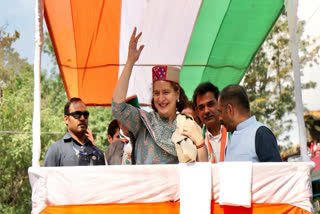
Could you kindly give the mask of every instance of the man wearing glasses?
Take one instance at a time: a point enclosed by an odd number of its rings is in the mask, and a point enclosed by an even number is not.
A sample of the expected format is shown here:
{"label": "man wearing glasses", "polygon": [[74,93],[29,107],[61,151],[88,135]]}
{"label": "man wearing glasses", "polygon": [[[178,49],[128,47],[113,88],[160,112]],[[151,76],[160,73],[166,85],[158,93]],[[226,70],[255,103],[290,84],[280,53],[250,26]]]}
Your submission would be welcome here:
{"label": "man wearing glasses", "polygon": [[50,146],[46,152],[43,166],[76,166],[99,165],[105,165],[104,157],[103,153],[100,149],[93,145],[91,141],[85,135],[88,127],[88,123],[89,113],[87,110],[85,105],[80,98],[71,98],[66,104],[64,110],[64,119],[68,130],[63,138],[59,140]]}

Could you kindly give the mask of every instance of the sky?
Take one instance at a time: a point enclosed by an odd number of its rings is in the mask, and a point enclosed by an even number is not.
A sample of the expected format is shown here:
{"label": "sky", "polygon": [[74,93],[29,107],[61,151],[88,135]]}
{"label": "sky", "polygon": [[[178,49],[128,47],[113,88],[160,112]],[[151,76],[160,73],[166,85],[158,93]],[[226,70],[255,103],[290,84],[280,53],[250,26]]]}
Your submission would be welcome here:
{"label": "sky", "polygon": [[[16,42],[14,46],[22,58],[27,58],[30,63],[33,63],[34,57],[34,25],[35,21],[34,14],[35,0],[0,0],[1,4],[0,11],[0,27],[6,25],[7,25],[6,31],[11,33],[15,30],[20,31],[20,39]],[[306,21],[305,30],[304,34],[301,36],[309,35],[318,40],[317,43],[320,44],[320,0],[299,0],[298,17]],[[302,83],[311,80],[317,82],[317,86],[315,89],[305,90],[302,93],[303,104],[310,110],[320,110],[320,67],[319,65],[312,68],[304,68],[304,75],[301,79]],[[294,129],[292,130],[291,139],[294,143],[298,141],[298,133],[296,119],[294,118]],[[45,55],[43,55],[42,67],[48,69],[52,66],[49,58]]]}
{"label": "sky", "polygon": [[[298,10],[298,17],[306,21],[305,30],[304,35],[309,35],[316,39],[317,39],[317,44],[320,44],[320,0],[301,0]],[[307,68],[303,71],[304,75],[301,80],[303,81],[307,80],[311,80],[317,82],[318,86],[314,89],[310,90],[306,90],[302,92],[303,98],[303,102],[309,110],[320,110],[320,102],[319,98],[320,92],[320,65],[312,68]]]}

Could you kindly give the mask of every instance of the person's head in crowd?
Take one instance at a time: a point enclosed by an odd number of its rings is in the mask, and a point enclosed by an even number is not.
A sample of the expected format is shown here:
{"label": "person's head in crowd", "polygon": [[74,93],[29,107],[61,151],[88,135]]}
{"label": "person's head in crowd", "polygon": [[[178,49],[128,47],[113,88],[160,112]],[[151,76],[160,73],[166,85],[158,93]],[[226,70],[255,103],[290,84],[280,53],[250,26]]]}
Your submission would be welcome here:
{"label": "person's head in crowd", "polygon": [[154,111],[158,112],[160,117],[167,118],[171,121],[176,117],[176,111],[181,112],[185,107],[188,100],[183,89],[179,86],[179,75],[180,71],[178,68],[171,66],[160,65],[158,66],[154,66],[152,69],[153,80],[152,107]]}
{"label": "person's head in crowd", "polygon": [[195,106],[193,102],[192,101],[188,101],[186,106],[182,111],[181,113],[189,115],[193,117],[193,118],[201,128],[203,125],[198,116],[196,113]]}
{"label": "person's head in crowd", "polygon": [[200,84],[199,84],[197,88],[195,90],[193,96],[193,101],[196,107],[196,112],[202,123],[206,125],[207,127],[211,127],[218,126],[217,130],[220,130],[220,125],[218,109],[218,105],[219,89],[211,83],[209,82],[205,82]]}
{"label": "person's head in crowd", "polygon": [[89,113],[86,108],[86,106],[84,103],[80,98],[74,97],[69,100],[66,104],[64,110],[64,118],[68,131],[72,137],[73,137],[81,142],[83,141],[88,125]]}
{"label": "person's head in crowd", "polygon": [[236,128],[238,124],[246,120],[251,117],[250,111],[250,107],[248,97],[246,92],[243,87],[242,87],[238,85],[230,85],[226,87],[221,91],[218,101],[218,107],[220,115],[219,120],[224,124],[228,131],[233,132]]}
{"label": "person's head in crowd", "polygon": [[111,143],[115,141],[116,140],[120,139],[120,127],[117,120],[115,119],[111,121],[108,127],[108,142]]}

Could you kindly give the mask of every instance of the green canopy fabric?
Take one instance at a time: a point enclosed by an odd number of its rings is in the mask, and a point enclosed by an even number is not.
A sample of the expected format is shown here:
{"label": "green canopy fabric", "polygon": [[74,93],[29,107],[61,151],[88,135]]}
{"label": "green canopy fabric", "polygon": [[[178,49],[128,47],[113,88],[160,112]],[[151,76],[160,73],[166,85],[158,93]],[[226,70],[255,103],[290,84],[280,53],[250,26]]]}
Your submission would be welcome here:
{"label": "green canopy fabric", "polygon": [[194,90],[200,82],[210,81],[220,89],[230,84],[239,84],[255,54],[262,44],[283,9],[283,0],[221,0],[211,1],[213,0],[204,0],[199,13],[184,61],[183,67],[181,71],[180,82],[188,97],[191,98]]}
{"label": "green canopy fabric", "polygon": [[280,14],[283,8],[284,0],[140,0],[69,0],[43,0],[45,18],[56,55],[57,61],[68,97],[80,97],[87,105],[98,106],[111,106],[113,91],[127,58],[128,43],[134,26],[143,33],[139,43],[146,45],[134,67],[130,80],[127,97],[136,94],[141,104],[150,104],[152,93],[152,65],[170,65],[182,68],[180,78],[180,82],[188,97],[191,98],[194,90],[199,83],[206,81],[212,82],[221,89],[228,84],[240,82],[252,59]]}

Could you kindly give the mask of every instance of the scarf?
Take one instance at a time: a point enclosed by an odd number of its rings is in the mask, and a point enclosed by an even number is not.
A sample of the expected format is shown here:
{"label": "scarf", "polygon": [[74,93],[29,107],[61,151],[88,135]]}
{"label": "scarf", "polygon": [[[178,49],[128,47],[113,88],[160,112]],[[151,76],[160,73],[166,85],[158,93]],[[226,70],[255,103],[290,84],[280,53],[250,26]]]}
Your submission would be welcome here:
{"label": "scarf", "polygon": [[140,116],[150,134],[158,146],[170,154],[174,156],[177,156],[177,151],[176,153],[175,145],[171,140],[171,138],[176,128],[176,120],[175,118],[172,122],[171,127],[169,125],[169,119],[167,118],[161,118],[157,112],[149,112],[147,113],[138,109],[140,114]]}

